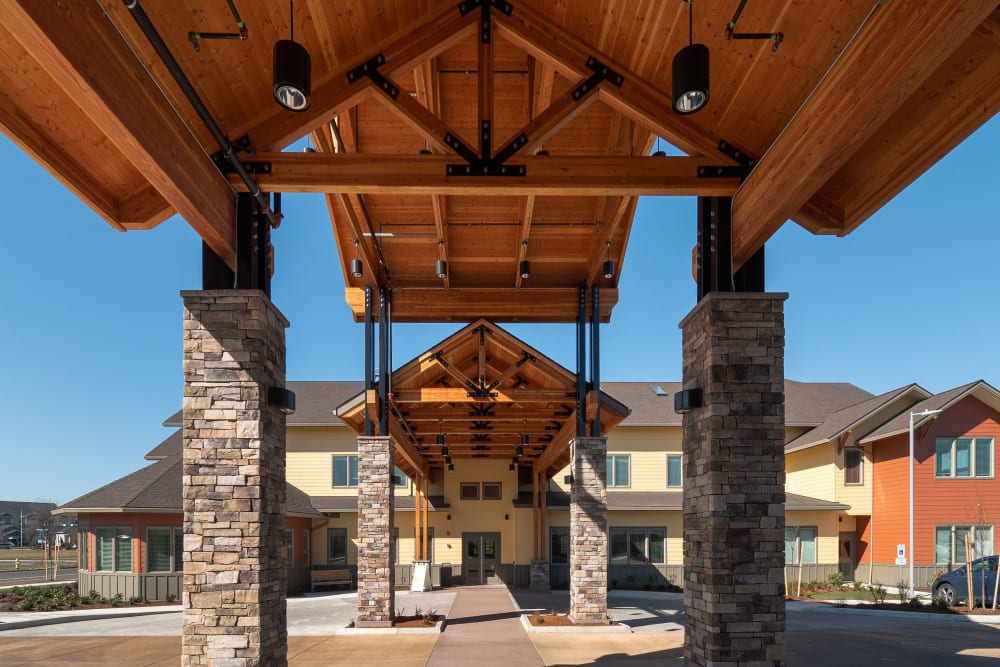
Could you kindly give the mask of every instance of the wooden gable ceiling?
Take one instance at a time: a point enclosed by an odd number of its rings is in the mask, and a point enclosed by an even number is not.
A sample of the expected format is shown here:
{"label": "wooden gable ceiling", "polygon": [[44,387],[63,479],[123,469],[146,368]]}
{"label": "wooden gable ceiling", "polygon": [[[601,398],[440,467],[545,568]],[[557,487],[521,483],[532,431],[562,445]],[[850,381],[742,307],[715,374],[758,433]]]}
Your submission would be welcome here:
{"label": "wooden gable ceiling", "polygon": [[[734,261],[739,266],[790,217],[814,233],[846,235],[1000,109],[1000,11],[995,0],[942,0],[935,2],[749,0],[737,29],[784,33],[776,51],[769,41],[727,40],[726,30],[737,0],[694,0],[694,40],[709,45],[712,61],[711,98],[704,111],[678,117],[670,109],[671,58],[687,41],[688,3],[659,0],[492,0],[492,36],[488,47],[479,40],[479,0],[300,0],[295,3],[294,36],[312,54],[313,105],[303,114],[283,110],[271,98],[272,45],[291,34],[287,3],[237,0],[249,39],[190,41],[189,32],[234,32],[234,20],[225,0],[148,0],[141,4],[223,132],[231,139],[247,136],[257,154],[243,158],[269,164],[270,173],[256,176],[264,191],[325,192],[352,310],[360,318],[361,286],[392,282],[396,321],[472,320],[566,321],[576,319],[579,286],[601,287],[601,318],[607,320],[614,305],[637,196],[644,194],[734,195]],[[219,149],[121,0],[9,1],[0,3],[0,127],[111,224],[121,230],[149,229],[178,211],[227,262],[234,263],[233,190],[244,188],[237,178],[222,175],[209,156]],[[444,138],[448,131],[478,151],[479,121],[491,118],[494,152],[524,131],[530,141],[508,164],[526,168],[525,176],[448,176],[446,166],[464,163]],[[717,149],[722,140],[756,160],[748,178],[699,178],[698,167],[735,164]],[[381,54],[385,64],[379,69],[402,93],[393,101],[367,79],[350,81],[346,73]],[[593,60],[623,76],[621,82],[604,81],[575,102],[571,95],[591,74]],[[691,157],[647,158],[657,136]],[[308,134],[317,153],[275,154]],[[359,280],[347,272],[356,243],[366,271]],[[616,260],[619,271],[612,279],[599,274],[605,258]],[[448,261],[447,278],[438,280],[433,267],[439,257]],[[521,259],[531,261],[531,278],[520,278]]]}
{"label": "wooden gable ceiling", "polygon": [[[446,454],[453,459],[470,458],[500,459],[536,469],[550,476],[568,463],[570,439],[576,434],[576,376],[493,323],[482,319],[468,325],[392,373],[392,407],[389,430],[397,444],[401,468],[409,475],[445,465]],[[374,420],[378,409],[375,397],[361,395],[337,409],[337,416],[356,432],[363,433],[366,409]],[[603,435],[628,416],[628,408],[602,392],[600,418]],[[590,391],[586,398],[587,422],[595,420],[598,392]]]}

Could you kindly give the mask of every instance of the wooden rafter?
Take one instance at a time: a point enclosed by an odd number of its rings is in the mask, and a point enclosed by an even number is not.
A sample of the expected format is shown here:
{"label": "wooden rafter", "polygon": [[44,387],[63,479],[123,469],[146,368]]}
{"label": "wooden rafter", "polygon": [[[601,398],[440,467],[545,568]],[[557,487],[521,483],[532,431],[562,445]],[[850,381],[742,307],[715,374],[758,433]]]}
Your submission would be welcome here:
{"label": "wooden rafter", "polygon": [[[414,78],[417,100],[425,106],[432,114],[439,115],[441,107],[440,102],[440,91],[437,71],[436,58],[430,58],[414,70]],[[442,195],[431,195],[432,211],[434,220],[435,230],[439,244],[439,258],[447,262],[448,258],[449,243],[446,226],[447,214],[445,199]],[[446,288],[451,286],[451,276],[449,271],[444,278],[444,284]]]}
{"label": "wooden rafter", "polygon": [[[387,78],[399,93],[395,98],[381,92],[373,93],[375,98],[422,136],[429,144],[442,152],[450,153],[454,151],[454,147],[449,145],[445,141],[445,137],[449,135],[457,138],[461,138],[459,133],[450,128],[447,123],[405,92],[397,83]],[[367,81],[364,85],[374,86],[373,82]],[[469,146],[471,150],[475,151],[475,147]]]}
{"label": "wooden rafter", "polygon": [[[374,269],[377,265],[369,244],[364,243],[363,230],[352,201],[349,195],[341,193],[328,193],[326,198],[332,221],[335,217],[335,211],[339,211],[351,232],[353,239],[358,242],[357,250],[361,259],[370,270],[363,275],[362,282],[372,285],[376,284]],[[335,147],[332,133],[328,125],[310,134],[312,141],[319,152],[334,153],[336,148],[343,150],[343,147]],[[353,243],[351,248],[339,247],[340,254],[346,257],[348,252],[354,253]],[[340,247],[340,238],[334,233],[335,240]],[[350,282],[345,274],[345,282]]]}
{"label": "wooden rafter", "polygon": [[733,201],[733,250],[734,270],[744,263],[872,136],[946,58],[996,9],[996,1],[942,0],[930,3],[890,3],[879,6],[832,71],[808,99],[740,189]]}
{"label": "wooden rafter", "polygon": [[[592,73],[586,66],[588,57],[594,57],[623,76],[625,81],[621,87],[605,84],[600,86],[598,92],[599,99],[615,110],[641,124],[690,155],[712,155],[715,164],[732,164],[729,158],[718,152],[719,136],[700,123],[696,117],[674,115],[670,95],[602,52],[530,7],[519,4],[509,17],[497,12],[496,21],[497,29],[506,39],[556,69],[571,76],[586,77]],[[824,201],[814,202],[807,199],[800,205],[812,225],[820,226],[817,216],[832,209]],[[734,139],[726,138],[733,145]]]}
{"label": "wooden rafter", "polygon": [[[369,86],[348,83],[347,73],[358,65],[361,61],[348,63],[343,68],[314,83],[310,110],[292,115],[273,104],[262,109],[262,113],[237,132],[249,134],[257,147],[262,150],[279,150],[316,126],[333,118],[337,113],[357,104],[372,92]],[[405,33],[395,35],[372,47],[369,57],[382,53],[386,64],[380,69],[388,78],[401,76],[410,72],[420,64],[451,48],[471,34],[475,27],[474,15],[463,16],[451,5],[407,29]]]}
{"label": "wooden rafter", "polygon": [[394,392],[394,403],[412,403],[416,402],[431,403],[474,403],[487,402],[532,404],[567,400],[568,392],[564,390],[525,390],[511,391],[498,388],[493,392],[497,395],[487,398],[470,396],[467,388],[425,388],[418,389],[404,389]]}
{"label": "wooden rafter", "polygon": [[[500,288],[465,288],[461,291],[438,288],[408,288],[393,293],[393,322],[470,321],[482,317],[498,322],[575,322],[578,314],[579,288],[557,288],[508,289]],[[345,288],[345,299],[357,322],[364,319],[364,291],[360,288]],[[611,310],[618,300],[618,290],[614,288],[600,288],[600,321],[609,322]]]}
{"label": "wooden rafter", "polygon": [[[699,178],[699,169],[717,166],[714,160],[698,157],[524,156],[516,161],[526,166],[526,176],[450,176],[446,174],[447,165],[455,163],[455,157],[440,155],[345,155],[321,153],[259,153],[246,162],[271,164],[270,173],[257,175],[257,183],[266,191],[296,192],[387,193],[477,195],[502,194],[508,195],[601,196],[673,195],[692,196],[731,196],[738,185],[737,177]],[[238,190],[246,189],[235,175],[229,182]]]}
{"label": "wooden rafter", "polygon": [[[104,128],[109,138],[158,191],[166,203],[143,208],[162,210],[171,207],[180,213],[218,255],[231,266],[235,268],[235,201],[231,190],[215,166],[96,3],[41,3],[30,0],[3,2],[1,15],[7,28],[31,52],[53,81],[71,96],[94,122]],[[95,54],[100,54],[100,67],[94,67]],[[81,180],[78,187],[91,188]]]}

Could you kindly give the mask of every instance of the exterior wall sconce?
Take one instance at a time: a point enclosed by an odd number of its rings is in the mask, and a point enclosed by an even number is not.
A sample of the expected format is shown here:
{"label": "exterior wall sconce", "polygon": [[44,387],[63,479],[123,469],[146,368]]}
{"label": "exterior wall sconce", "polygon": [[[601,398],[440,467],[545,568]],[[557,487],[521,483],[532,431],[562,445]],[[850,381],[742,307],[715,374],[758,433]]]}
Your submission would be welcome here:
{"label": "exterior wall sconce", "polygon": [[274,387],[268,387],[268,405],[274,407],[283,414],[289,415],[294,413],[296,408],[296,400],[295,393],[288,389],[281,387]]}
{"label": "exterior wall sconce", "polygon": [[703,108],[709,99],[710,52],[706,44],[693,44],[693,0],[682,0],[689,5],[689,44],[676,54],[672,62],[672,105],[675,113],[683,115],[694,113]]}
{"label": "exterior wall sconce", "polygon": [[681,414],[685,414],[693,409],[703,407],[702,394],[702,389],[698,388],[693,388],[677,392],[674,397],[674,407],[675,413]]}
{"label": "exterior wall sconce", "polygon": [[571,475],[566,475],[564,478],[564,484],[568,485],[572,485],[573,481],[573,476]]}
{"label": "exterior wall sconce", "polygon": [[276,41],[273,51],[273,95],[278,104],[292,112],[302,112],[308,109],[311,103],[311,61],[308,51],[301,45],[294,41],[294,19],[293,2],[290,0],[290,39]]}

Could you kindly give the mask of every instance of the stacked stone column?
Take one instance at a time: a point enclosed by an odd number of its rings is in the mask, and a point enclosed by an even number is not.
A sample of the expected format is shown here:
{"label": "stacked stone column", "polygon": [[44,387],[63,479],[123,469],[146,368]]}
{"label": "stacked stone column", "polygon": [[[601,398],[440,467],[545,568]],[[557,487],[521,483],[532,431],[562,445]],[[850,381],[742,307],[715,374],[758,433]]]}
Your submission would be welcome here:
{"label": "stacked stone column", "polygon": [[286,596],[287,578],[282,541],[285,522],[285,416],[267,405],[268,387],[285,385],[285,330],[289,323],[262,292],[255,290],[184,291],[183,497],[184,521],[183,627],[182,664],[242,667],[287,664]]}
{"label": "stacked stone column", "polygon": [[579,624],[607,624],[607,572],[608,558],[606,476],[606,439],[600,437],[574,438],[570,443],[572,480],[570,499],[570,617]]}
{"label": "stacked stone column", "polygon": [[690,665],[784,665],[784,450],[783,303],[787,294],[737,293],[710,293],[680,323],[683,330],[683,387],[703,390],[703,406],[683,416],[684,499],[685,659]]}
{"label": "stacked stone column", "polygon": [[394,447],[392,439],[386,436],[358,437],[358,566],[357,627],[390,627],[394,620],[394,566],[395,558],[391,536],[394,518],[392,473],[394,469]]}

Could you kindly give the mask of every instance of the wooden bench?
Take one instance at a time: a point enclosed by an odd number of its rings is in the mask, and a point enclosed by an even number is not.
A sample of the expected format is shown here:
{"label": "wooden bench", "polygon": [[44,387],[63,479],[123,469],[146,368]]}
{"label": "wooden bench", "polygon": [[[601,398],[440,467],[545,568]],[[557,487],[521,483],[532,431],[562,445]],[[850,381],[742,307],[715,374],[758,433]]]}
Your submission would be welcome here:
{"label": "wooden bench", "polygon": [[317,585],[345,585],[349,588],[353,588],[353,580],[349,569],[319,569],[311,571],[311,589],[314,593]]}

